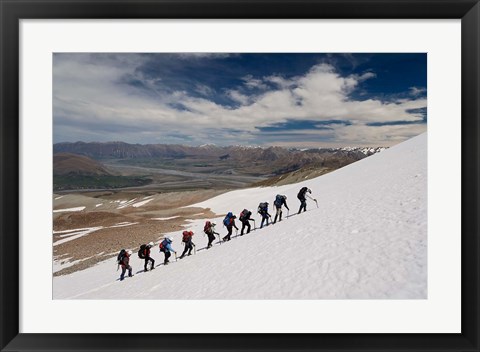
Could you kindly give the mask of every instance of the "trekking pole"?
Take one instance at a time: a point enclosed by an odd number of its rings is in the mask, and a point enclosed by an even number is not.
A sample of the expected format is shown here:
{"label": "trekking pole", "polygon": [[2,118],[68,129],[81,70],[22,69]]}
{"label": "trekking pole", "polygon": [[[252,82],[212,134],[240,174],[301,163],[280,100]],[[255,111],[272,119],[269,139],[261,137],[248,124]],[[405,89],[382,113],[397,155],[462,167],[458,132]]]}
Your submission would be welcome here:
{"label": "trekking pole", "polygon": [[175,252],[174,251],[176,263],[178,261],[177,257],[177,253]]}
{"label": "trekking pole", "polygon": [[317,200],[313,198],[308,195],[306,195],[308,198],[314,201],[315,201],[315,202],[317,206],[317,208],[319,208]]}
{"label": "trekking pole", "polygon": [[255,219],[252,219],[254,223],[254,230],[256,230],[256,224]]}
{"label": "trekking pole", "polygon": [[194,255],[196,255],[196,246],[197,245],[193,244],[194,251]]}

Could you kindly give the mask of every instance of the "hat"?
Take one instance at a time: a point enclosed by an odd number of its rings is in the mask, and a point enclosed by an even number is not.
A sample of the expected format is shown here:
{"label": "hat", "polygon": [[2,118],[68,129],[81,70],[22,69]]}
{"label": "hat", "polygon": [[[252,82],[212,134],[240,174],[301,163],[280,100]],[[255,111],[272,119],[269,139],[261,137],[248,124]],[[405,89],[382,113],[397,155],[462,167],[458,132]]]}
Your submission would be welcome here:
{"label": "hat", "polygon": [[151,248],[152,246],[153,248],[154,244],[153,242],[149,242],[148,244]]}
{"label": "hat", "polygon": [[128,255],[132,255],[133,252],[131,251],[133,250],[129,250],[127,251]]}

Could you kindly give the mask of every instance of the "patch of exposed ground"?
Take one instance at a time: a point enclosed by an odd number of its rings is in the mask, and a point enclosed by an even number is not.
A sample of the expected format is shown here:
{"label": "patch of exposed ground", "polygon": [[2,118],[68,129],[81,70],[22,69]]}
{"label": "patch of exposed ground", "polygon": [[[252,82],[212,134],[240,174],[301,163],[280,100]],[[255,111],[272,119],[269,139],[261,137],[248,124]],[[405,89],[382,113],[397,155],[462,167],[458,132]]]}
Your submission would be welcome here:
{"label": "patch of exposed ground", "polygon": [[61,214],[55,219],[53,226],[53,231],[62,231],[80,228],[101,226],[108,227],[123,222],[131,222],[130,217],[119,214],[108,212],[97,212],[99,211],[85,212],[77,212]]}
{"label": "patch of exposed ground", "polygon": [[[54,276],[64,275],[88,268],[99,262],[112,257],[122,248],[137,250],[141,243],[156,242],[166,233],[183,230],[182,226],[189,224],[185,220],[216,217],[209,209],[197,208],[185,208],[185,206],[203,201],[221,193],[220,191],[207,190],[209,191],[197,191],[154,194],[140,194],[129,192],[97,192],[90,194],[67,194],[58,199],[59,195],[54,195],[54,208],[64,208],[76,206],[87,206],[83,212],[54,213],[53,228],[55,232],[96,227],[101,228],[86,235],[53,246],[53,257],[55,261],[65,264],[73,264],[54,273]],[[68,238],[66,232],[53,234],[53,243]],[[129,206],[120,208],[126,204],[135,204],[149,199],[148,203],[137,207]],[[170,218],[175,218],[159,221],[154,218]],[[123,224],[127,226],[117,226]]]}

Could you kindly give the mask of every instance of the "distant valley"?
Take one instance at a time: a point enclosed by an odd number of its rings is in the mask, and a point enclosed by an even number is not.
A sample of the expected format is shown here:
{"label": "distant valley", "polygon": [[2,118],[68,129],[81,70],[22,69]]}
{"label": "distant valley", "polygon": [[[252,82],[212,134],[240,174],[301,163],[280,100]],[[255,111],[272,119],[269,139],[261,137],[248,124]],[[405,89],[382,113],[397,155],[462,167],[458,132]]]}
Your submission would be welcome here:
{"label": "distant valley", "polygon": [[205,145],[197,147],[159,144],[149,145],[130,144],[121,142],[95,143],[76,142],[54,144],[54,187],[55,191],[124,188],[128,187],[166,191],[179,191],[199,189],[230,189],[246,187],[252,185],[268,185],[298,182],[298,178],[311,178],[332,171],[385,149],[381,147],[367,148],[330,148],[301,150],[276,147],[255,147],[235,146],[221,147],[213,145]]}

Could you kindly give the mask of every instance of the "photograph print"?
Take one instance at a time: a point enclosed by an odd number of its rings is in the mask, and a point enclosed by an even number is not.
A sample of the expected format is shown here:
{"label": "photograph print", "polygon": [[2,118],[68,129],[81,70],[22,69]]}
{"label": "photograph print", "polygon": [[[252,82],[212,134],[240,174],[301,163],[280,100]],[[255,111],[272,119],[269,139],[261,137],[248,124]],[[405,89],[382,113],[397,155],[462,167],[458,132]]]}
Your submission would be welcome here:
{"label": "photograph print", "polygon": [[427,53],[53,53],[53,186],[52,203],[53,299],[220,300],[427,299]]}

